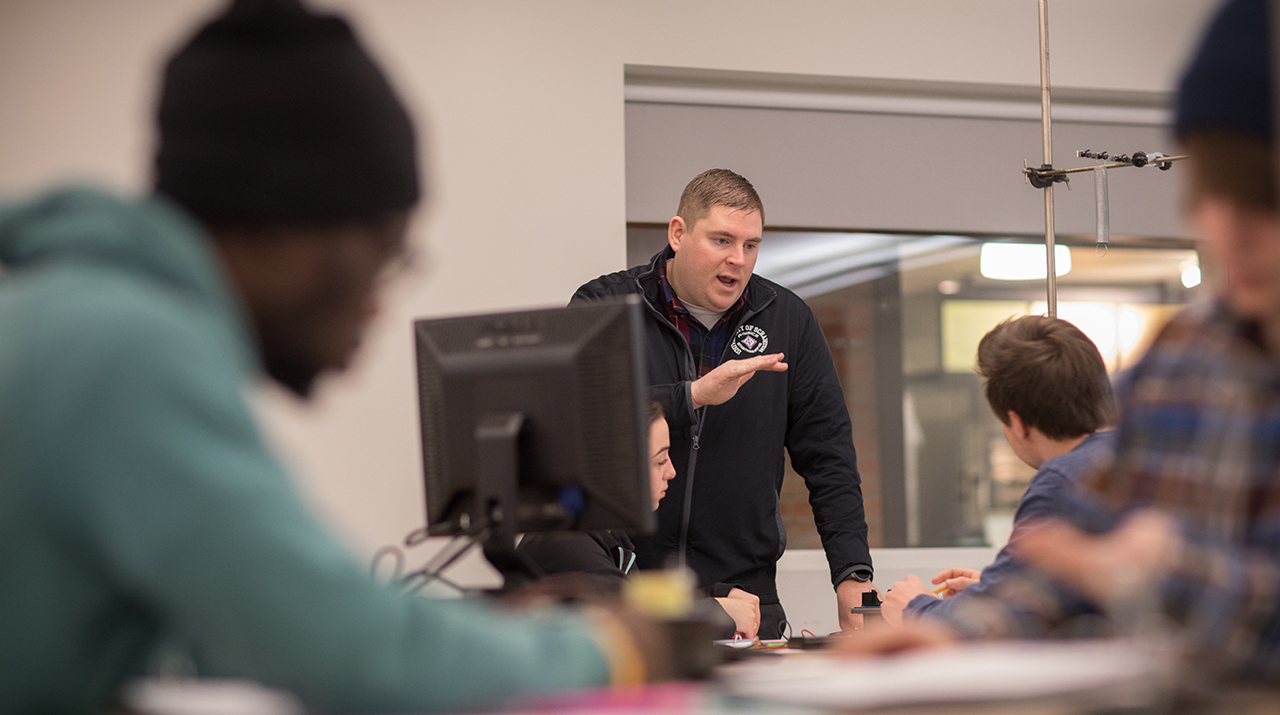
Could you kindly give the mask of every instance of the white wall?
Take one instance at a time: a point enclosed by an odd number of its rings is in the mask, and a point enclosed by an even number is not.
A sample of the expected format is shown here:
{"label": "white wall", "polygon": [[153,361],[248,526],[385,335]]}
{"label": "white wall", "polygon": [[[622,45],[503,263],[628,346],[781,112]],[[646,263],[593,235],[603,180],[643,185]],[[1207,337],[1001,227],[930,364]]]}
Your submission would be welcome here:
{"label": "white wall", "polygon": [[[270,425],[298,466],[304,488],[362,553],[398,538],[422,520],[410,323],[411,317],[561,303],[583,280],[623,267],[625,252],[623,66],[633,64],[903,79],[1036,85],[1036,4],[1028,0],[837,0],[676,2],[464,0],[330,0],[353,16],[420,120],[431,200],[414,227],[414,241],[427,251],[429,269],[396,289],[350,376],[326,385],[308,409],[271,398]],[[220,5],[210,0],[0,0],[0,194],[26,193],[67,176],[89,177],[129,192],[145,188],[151,137],[150,116],[159,60],[196,20]],[[1056,86],[1167,92],[1211,0],[1071,1],[1052,5],[1052,74]]]}

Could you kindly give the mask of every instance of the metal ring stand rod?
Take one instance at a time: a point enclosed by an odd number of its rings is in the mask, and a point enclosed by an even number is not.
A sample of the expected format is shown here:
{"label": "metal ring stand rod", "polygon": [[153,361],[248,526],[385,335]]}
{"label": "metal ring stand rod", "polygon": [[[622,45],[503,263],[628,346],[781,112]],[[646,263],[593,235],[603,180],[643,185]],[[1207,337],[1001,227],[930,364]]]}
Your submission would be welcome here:
{"label": "metal ring stand rod", "polygon": [[[1044,191],[1047,313],[1050,317],[1057,317],[1057,288],[1053,183],[1069,182],[1069,175],[1090,171],[1094,172],[1097,227],[1096,250],[1105,250],[1109,243],[1109,217],[1108,194],[1106,171],[1113,168],[1155,166],[1162,170],[1169,170],[1173,162],[1188,158],[1187,155],[1166,156],[1161,153],[1135,152],[1132,156],[1126,155],[1109,156],[1106,152],[1095,153],[1090,150],[1077,151],[1077,156],[1105,161],[1114,158],[1113,162],[1069,169],[1055,169],[1052,164],[1051,109],[1048,34],[1048,0],[1038,0],[1042,136],[1043,144],[1043,164],[1036,169],[1024,165],[1023,172],[1027,180],[1033,187]],[[1271,0],[1274,6],[1280,7],[1280,0]],[[1276,20],[1280,28],[1280,17]]]}
{"label": "metal ring stand rod", "polygon": [[[1043,166],[1052,167],[1052,143],[1051,136],[1048,33],[1047,0],[1039,0],[1039,36],[1043,155]],[[1057,313],[1053,187],[1051,181],[1044,189],[1045,213],[1045,235],[1047,278],[1047,301],[1049,317],[1056,317]]]}

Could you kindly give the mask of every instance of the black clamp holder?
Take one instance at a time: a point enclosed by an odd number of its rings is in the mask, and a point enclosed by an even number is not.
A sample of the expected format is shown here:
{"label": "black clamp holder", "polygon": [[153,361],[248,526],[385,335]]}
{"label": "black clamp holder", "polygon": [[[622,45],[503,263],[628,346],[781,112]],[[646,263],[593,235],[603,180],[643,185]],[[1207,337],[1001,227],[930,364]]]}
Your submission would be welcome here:
{"label": "black clamp holder", "polygon": [[1037,189],[1050,188],[1054,183],[1065,182],[1070,189],[1068,175],[1077,173],[1130,166],[1141,168],[1150,165],[1156,166],[1163,171],[1170,170],[1173,161],[1187,158],[1186,155],[1171,156],[1158,152],[1148,153],[1141,151],[1134,152],[1133,155],[1123,154],[1112,156],[1107,151],[1096,152],[1086,149],[1075,152],[1077,157],[1099,160],[1107,163],[1097,165],[1062,169],[1055,169],[1051,164],[1043,164],[1037,168],[1029,167],[1024,163],[1023,172],[1028,182]]}
{"label": "black clamp holder", "polygon": [[1039,168],[1025,167],[1023,171],[1028,182],[1036,189],[1044,189],[1049,187],[1056,183],[1066,183],[1070,189],[1069,179],[1066,175],[1055,170],[1053,166],[1048,164],[1042,164]]}
{"label": "black clamp holder", "polygon": [[1112,157],[1105,151],[1095,153],[1090,149],[1076,151],[1077,157],[1094,159],[1129,165],[1139,168],[1152,164],[1156,166],[1163,171],[1169,170],[1172,166],[1172,160],[1164,160],[1169,158],[1164,154],[1157,152],[1151,154],[1141,151],[1134,152],[1132,156],[1123,154]]}

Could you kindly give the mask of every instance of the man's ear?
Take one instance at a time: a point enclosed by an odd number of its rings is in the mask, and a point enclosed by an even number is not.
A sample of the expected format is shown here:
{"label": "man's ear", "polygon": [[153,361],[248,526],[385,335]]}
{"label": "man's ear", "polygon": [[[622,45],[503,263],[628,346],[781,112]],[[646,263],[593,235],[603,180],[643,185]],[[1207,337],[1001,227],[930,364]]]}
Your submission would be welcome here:
{"label": "man's ear", "polygon": [[1019,438],[1025,441],[1030,437],[1030,429],[1015,411],[1009,410],[1007,414],[1009,419],[1009,427]]}
{"label": "man's ear", "polygon": [[675,216],[670,220],[668,228],[668,240],[672,250],[678,252],[683,239],[687,234],[687,227],[683,218],[679,216]]}

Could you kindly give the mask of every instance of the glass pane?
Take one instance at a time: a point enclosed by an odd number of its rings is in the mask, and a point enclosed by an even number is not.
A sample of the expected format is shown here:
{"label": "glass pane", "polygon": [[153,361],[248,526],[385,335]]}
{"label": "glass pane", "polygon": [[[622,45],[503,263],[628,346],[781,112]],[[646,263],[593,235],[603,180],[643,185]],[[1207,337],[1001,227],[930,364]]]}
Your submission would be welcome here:
{"label": "glass pane", "polygon": [[[1000,424],[988,407],[974,368],[978,340],[997,323],[1011,316],[1045,313],[1045,280],[995,280],[982,276],[980,261],[983,243],[1034,243],[1035,237],[993,238],[934,234],[766,231],[755,273],[788,287],[807,301],[823,327],[851,414],[871,546],[933,546],[1002,545],[1007,536],[1013,512],[1035,470],[1020,461],[1006,443]],[[1191,242],[1131,240],[1098,251],[1090,244],[1068,246],[1071,269],[1058,278],[1058,315],[1080,327],[1097,345],[1111,373],[1134,364],[1164,322],[1195,295],[1200,262]],[[788,469],[780,503],[790,548],[820,548],[802,480]],[[665,226],[631,226],[628,232],[628,256],[632,265],[644,262],[665,244]]]}

